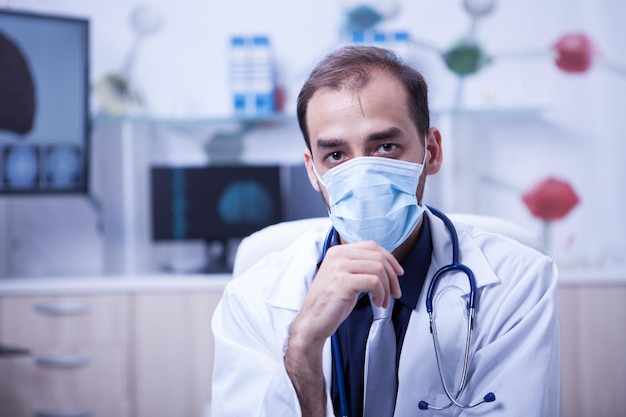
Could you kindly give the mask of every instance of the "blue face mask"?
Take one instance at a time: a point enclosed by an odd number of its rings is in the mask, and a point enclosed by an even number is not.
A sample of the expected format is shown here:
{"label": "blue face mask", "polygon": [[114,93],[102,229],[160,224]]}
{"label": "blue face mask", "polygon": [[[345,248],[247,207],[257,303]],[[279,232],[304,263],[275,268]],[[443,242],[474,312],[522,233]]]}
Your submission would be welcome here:
{"label": "blue face mask", "polygon": [[329,213],[333,225],[342,238],[349,243],[370,240],[374,240],[387,250],[391,252],[401,245],[415,229],[424,211],[424,207],[417,204],[416,191],[424,165],[410,162],[381,157],[368,156],[351,159],[331,169],[321,178],[315,173],[328,194]]}

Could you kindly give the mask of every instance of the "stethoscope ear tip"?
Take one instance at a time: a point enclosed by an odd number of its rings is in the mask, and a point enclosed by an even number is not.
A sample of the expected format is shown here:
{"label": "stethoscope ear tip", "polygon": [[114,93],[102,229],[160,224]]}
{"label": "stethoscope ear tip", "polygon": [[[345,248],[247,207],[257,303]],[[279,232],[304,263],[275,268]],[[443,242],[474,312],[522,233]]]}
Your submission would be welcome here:
{"label": "stethoscope ear tip", "polygon": [[494,393],[493,392],[489,392],[489,393],[485,395],[483,399],[484,399],[485,402],[492,402],[496,400],[496,397]]}

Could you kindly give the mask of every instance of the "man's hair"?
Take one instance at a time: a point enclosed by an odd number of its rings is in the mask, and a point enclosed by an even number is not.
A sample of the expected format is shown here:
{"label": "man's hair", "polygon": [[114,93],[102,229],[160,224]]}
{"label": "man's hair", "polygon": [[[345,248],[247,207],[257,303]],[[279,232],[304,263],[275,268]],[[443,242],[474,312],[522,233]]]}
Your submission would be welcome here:
{"label": "man's hair", "polygon": [[422,75],[415,69],[404,62],[390,50],[372,46],[357,46],[351,45],[339,49],[329,54],[313,69],[298,95],[297,106],[297,115],[299,126],[309,151],[311,146],[306,119],[309,101],[319,89],[326,88],[336,91],[346,88],[358,90],[366,86],[374,72],[382,71],[395,77],[405,89],[408,109],[420,137],[423,138],[429,128],[428,88]]}

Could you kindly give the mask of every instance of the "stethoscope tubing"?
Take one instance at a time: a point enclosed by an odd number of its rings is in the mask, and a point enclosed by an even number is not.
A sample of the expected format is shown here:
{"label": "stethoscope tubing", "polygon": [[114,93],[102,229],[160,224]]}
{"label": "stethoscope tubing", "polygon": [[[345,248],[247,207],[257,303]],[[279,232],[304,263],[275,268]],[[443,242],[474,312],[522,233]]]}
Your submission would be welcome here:
{"label": "stethoscope tubing", "polygon": [[[452,221],[440,211],[429,206],[429,210],[436,216],[443,221],[450,235],[452,246],[452,263],[441,268],[434,274],[428,289],[426,299],[426,308],[429,315],[430,325],[430,331],[432,335],[438,369],[443,388],[450,402],[447,406],[435,407],[424,401],[419,401],[418,408],[422,410],[432,409],[437,410],[447,409],[453,405],[462,408],[472,408],[483,403],[495,401],[495,395],[491,392],[484,396],[482,400],[472,404],[463,404],[457,401],[466,386],[467,371],[469,360],[469,351],[472,331],[474,326],[474,314],[477,300],[476,295],[477,289],[475,277],[472,270],[459,262],[459,244],[458,235]],[[440,278],[447,274],[456,271],[462,272],[467,276],[470,288],[467,304],[468,318],[466,344],[464,356],[463,370],[459,387],[455,396],[450,392],[445,382],[441,364],[440,349],[438,341],[433,311],[433,299]],[[336,331],[331,337],[331,347],[334,360],[339,394],[339,410],[342,417],[348,417],[349,415],[343,370],[343,363]],[[332,226],[325,239],[322,250],[321,258],[318,265],[322,262],[329,248],[339,243],[338,233]]]}
{"label": "stethoscope tubing", "polygon": [[339,389],[340,405],[340,417],[348,417],[348,410],[346,394],[344,377],[343,370],[343,362],[341,358],[341,353],[338,338],[336,333],[331,336],[331,342],[332,354],[334,358],[336,376]]}

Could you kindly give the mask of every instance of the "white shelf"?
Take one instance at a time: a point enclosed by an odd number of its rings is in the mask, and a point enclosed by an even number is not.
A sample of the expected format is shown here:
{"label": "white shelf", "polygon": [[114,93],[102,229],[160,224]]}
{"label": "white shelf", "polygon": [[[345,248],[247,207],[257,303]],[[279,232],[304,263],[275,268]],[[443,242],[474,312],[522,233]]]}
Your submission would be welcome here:
{"label": "white shelf", "polygon": [[[134,123],[145,123],[176,126],[185,125],[225,125],[232,124],[255,125],[293,122],[297,121],[296,113],[277,113],[259,116],[209,115],[203,116],[178,116],[147,114],[139,114],[118,115],[96,114],[91,116],[93,125],[107,124]],[[430,110],[431,117],[444,116],[467,116],[490,117],[533,117],[543,114],[548,109],[541,107],[501,107],[494,106],[488,107],[456,109],[452,108],[434,108]]]}

